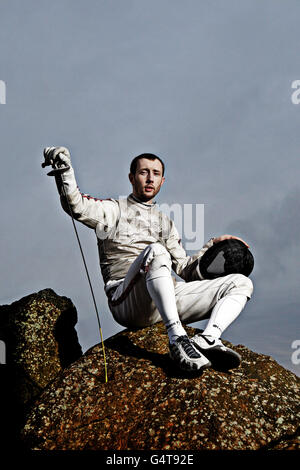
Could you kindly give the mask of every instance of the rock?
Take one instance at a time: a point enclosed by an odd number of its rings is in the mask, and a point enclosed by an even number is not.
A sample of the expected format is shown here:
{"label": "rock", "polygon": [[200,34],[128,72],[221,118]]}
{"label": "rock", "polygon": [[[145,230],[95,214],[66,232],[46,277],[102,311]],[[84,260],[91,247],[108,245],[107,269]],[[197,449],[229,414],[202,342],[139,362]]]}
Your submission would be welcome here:
{"label": "rock", "polygon": [[16,394],[21,403],[25,404],[39,395],[49,382],[57,376],[59,372],[81,356],[82,352],[74,326],[77,322],[77,311],[70,299],[56,295],[52,289],[47,289],[25,297],[8,306],[0,306],[0,334],[6,345],[6,365],[15,370],[16,380]]}
{"label": "rock", "polygon": [[36,399],[50,382],[54,380],[61,371],[82,355],[82,351],[78,341],[75,325],[77,321],[77,314],[76,309],[70,299],[56,295],[52,289],[46,289],[39,292],[25,297],[9,305],[0,306],[0,338],[6,345],[6,364],[1,364],[0,373],[1,380],[3,384],[0,395],[2,411],[6,411],[7,420],[6,427],[2,424],[2,429],[10,429],[13,436],[22,422],[24,409]]}
{"label": "rock", "polygon": [[[108,383],[105,382],[103,355],[101,344],[94,346],[66,369],[62,370],[43,392],[28,412],[22,434],[22,440],[26,448],[37,450],[208,450],[252,450],[299,449],[299,397],[300,379],[277,363],[271,357],[253,352],[242,345],[233,346],[228,341],[224,342],[240,353],[243,359],[241,367],[228,372],[208,368],[203,373],[186,374],[177,370],[168,357],[168,341],[164,326],[160,323],[150,327],[134,331],[126,330],[104,341],[108,370]],[[198,331],[187,327],[190,336]]]}

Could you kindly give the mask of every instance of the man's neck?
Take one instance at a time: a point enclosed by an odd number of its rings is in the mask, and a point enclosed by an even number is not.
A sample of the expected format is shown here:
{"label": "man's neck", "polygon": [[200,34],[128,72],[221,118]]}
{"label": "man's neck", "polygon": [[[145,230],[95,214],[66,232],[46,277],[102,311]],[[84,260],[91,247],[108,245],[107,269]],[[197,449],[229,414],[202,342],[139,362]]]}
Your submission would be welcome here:
{"label": "man's neck", "polygon": [[130,196],[137,202],[147,206],[151,206],[155,204],[155,202],[152,198],[150,201],[144,201],[140,200],[137,196],[132,193],[131,194]]}

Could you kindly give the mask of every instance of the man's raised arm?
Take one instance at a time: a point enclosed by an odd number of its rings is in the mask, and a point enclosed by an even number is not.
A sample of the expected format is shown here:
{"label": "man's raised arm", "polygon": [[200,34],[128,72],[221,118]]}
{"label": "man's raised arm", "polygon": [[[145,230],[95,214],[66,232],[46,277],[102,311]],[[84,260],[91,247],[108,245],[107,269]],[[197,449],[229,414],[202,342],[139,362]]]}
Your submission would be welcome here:
{"label": "man's raised arm", "polygon": [[[64,147],[48,147],[44,149],[45,166],[50,165],[60,169],[67,168],[67,170],[55,176],[55,178],[63,209],[70,215],[69,206],[71,208],[74,218],[91,228],[95,229],[99,223],[101,225],[106,224],[109,226],[114,225],[119,215],[119,210],[117,202],[109,199],[105,200],[97,199],[80,192],[77,185],[74,172],[71,161],[70,153],[68,149]],[[65,200],[67,196],[68,201]]]}

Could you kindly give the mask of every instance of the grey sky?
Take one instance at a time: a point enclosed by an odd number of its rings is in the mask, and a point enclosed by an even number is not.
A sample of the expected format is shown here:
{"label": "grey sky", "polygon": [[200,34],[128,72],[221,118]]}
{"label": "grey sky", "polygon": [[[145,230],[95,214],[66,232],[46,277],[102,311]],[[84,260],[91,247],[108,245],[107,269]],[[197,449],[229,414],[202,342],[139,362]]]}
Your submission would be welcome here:
{"label": "grey sky", "polygon": [[[10,303],[25,295],[47,287],[71,298],[78,309],[79,321],[77,329],[83,350],[99,342],[96,319],[71,222],[60,207],[54,182],[41,167],[43,147],[63,145],[70,149],[79,187],[83,191],[102,198],[126,195],[130,190],[127,174],[130,161],[136,154],[147,151],[159,154],[166,161],[166,182],[159,196],[160,203],[205,204],[205,239],[224,233],[233,233],[249,241],[256,263],[252,277],[255,287],[254,295],[239,319],[225,332],[224,338],[272,356],[279,362],[299,375],[300,365],[293,364],[291,342],[300,338],[299,319],[299,148],[300,105],[291,103],[292,81],[300,79],[299,60],[299,23],[300,5],[298,1],[260,0],[189,0],[185,2],[176,0],[106,0],[26,0],[0,0],[0,79],[6,83],[6,105],[0,104],[1,146],[2,237],[1,304]],[[120,330],[108,311],[100,274],[94,232],[78,226],[97,296],[105,338]]]}

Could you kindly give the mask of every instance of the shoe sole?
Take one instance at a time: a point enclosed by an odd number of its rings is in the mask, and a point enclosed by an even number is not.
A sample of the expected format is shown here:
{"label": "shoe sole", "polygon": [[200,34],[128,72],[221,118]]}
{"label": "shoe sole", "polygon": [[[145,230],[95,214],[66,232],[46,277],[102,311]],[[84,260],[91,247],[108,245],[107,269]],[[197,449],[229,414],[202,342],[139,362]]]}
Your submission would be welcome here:
{"label": "shoe sole", "polygon": [[211,363],[212,367],[220,368],[223,370],[228,370],[236,368],[240,365],[241,361],[241,357],[235,352],[229,350],[225,351],[218,347],[208,349],[204,349],[199,346],[196,342],[193,342],[194,347],[208,359]]}
{"label": "shoe sole", "polygon": [[193,371],[200,371],[211,367],[212,365],[210,361],[206,364],[204,364],[199,367],[196,363],[192,363],[189,365],[183,361],[179,362],[176,357],[174,359],[169,351],[169,356],[173,363],[177,364],[181,370],[188,371],[188,372]]}

